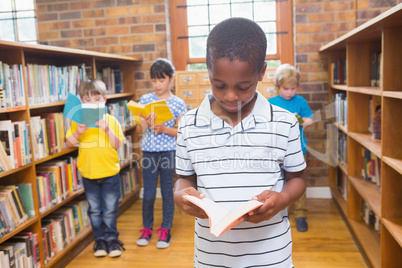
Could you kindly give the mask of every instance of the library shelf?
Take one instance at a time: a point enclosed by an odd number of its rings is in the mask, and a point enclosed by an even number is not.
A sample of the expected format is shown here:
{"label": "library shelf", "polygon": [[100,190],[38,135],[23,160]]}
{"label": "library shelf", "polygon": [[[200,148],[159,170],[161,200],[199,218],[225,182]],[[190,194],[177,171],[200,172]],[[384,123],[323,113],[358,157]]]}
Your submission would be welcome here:
{"label": "library shelf", "polygon": [[349,87],[348,86],[347,91],[364,94],[369,95],[381,96],[382,92],[380,88],[378,87]]}
{"label": "library shelf", "polygon": [[342,124],[335,122],[331,123],[333,124],[340,130],[344,133],[347,134],[348,132],[347,128]]}
{"label": "library shelf", "polygon": [[[332,85],[332,70],[328,70],[329,100],[340,91],[346,91],[347,107],[347,131],[343,131],[347,137],[347,157],[348,161],[347,174],[342,168],[329,166],[330,184],[334,200],[341,204],[342,194],[337,186],[338,173],[343,172],[348,175],[348,199],[346,203],[347,210],[343,207],[340,211],[356,242],[361,249],[370,267],[380,268],[402,267],[402,166],[402,126],[399,122],[402,115],[402,78],[398,74],[402,72],[402,21],[402,2],[342,36],[323,46],[318,51],[328,59],[328,67],[337,62],[346,60],[346,85]],[[363,146],[378,158],[370,158],[380,162],[380,182],[379,186],[363,179],[361,173],[363,161],[362,152]],[[372,139],[370,131],[375,109],[373,105],[378,106],[378,100],[381,105],[381,140]],[[366,202],[376,215],[380,224],[375,225],[376,231],[371,224],[366,224],[361,215],[363,206],[362,200]],[[334,147],[330,153],[338,154]],[[338,124],[338,129],[342,130]]]}
{"label": "library shelf", "polygon": [[40,218],[37,216],[34,217],[30,218],[29,217],[26,221],[19,225],[12,231],[4,235],[4,236],[0,238],[0,244],[6,241],[10,238],[22,231],[34,224]]}
{"label": "library shelf", "polygon": [[382,159],[384,162],[394,169],[400,174],[402,174],[402,160],[400,159],[393,158],[391,157],[383,156]]}
{"label": "library shelf", "polygon": [[401,247],[402,247],[402,218],[397,218],[399,219],[383,219],[383,223],[386,228],[388,229],[391,234]]}
{"label": "library shelf", "polygon": [[349,176],[349,181],[353,184],[354,188],[358,191],[360,195],[368,204],[374,212],[374,213],[380,217],[382,215],[381,212],[381,195],[380,188],[376,185],[374,183],[366,181],[362,178],[355,177],[353,176]]}
{"label": "library shelf", "polygon": [[70,153],[75,151],[79,148],[73,147],[75,148],[67,148],[62,150],[62,151],[48,156],[37,160],[34,160],[34,163],[35,165],[46,162],[50,160],[52,160]]}
{"label": "library shelf", "polygon": [[347,168],[348,167],[346,167],[339,161],[338,160],[338,165],[342,172],[347,176],[348,175]]}
{"label": "library shelf", "polygon": [[331,192],[333,196],[333,197],[340,208],[344,214],[342,215],[346,215],[347,211],[347,202],[343,197],[339,190],[335,187],[334,186],[330,186]]}
{"label": "library shelf", "polygon": [[15,173],[29,168],[32,167],[33,164],[32,163],[28,163],[28,164],[22,166],[14,169],[10,170],[0,173],[0,178],[2,178]]}
{"label": "library shelf", "polygon": [[350,132],[349,130],[348,134],[350,137],[375,154],[377,157],[381,158],[382,155],[381,140],[373,140],[370,133],[362,133]]}
{"label": "library shelf", "polygon": [[70,193],[70,194],[66,199],[59,203],[49,208],[40,214],[40,218],[43,218],[51,213],[55,211],[59,208],[65,205],[69,202],[73,200],[78,196],[84,193],[84,189],[82,188]]}
{"label": "library shelf", "polygon": [[402,91],[384,91],[383,94],[384,97],[386,97],[398,99],[402,99]]}
{"label": "library shelf", "polygon": [[[134,57],[75,49],[43,45],[36,45],[0,40],[0,63],[5,64],[22,66],[21,71],[26,105],[6,108],[0,108],[1,120],[24,121],[31,127],[32,116],[41,116],[47,113],[63,113],[65,95],[59,95],[63,88],[56,88],[57,94],[50,98],[56,102],[35,104],[29,101],[43,95],[33,95],[28,89],[28,66],[37,65],[45,67],[52,66],[56,68],[63,67],[77,67],[85,70],[82,74],[88,75],[84,79],[94,77],[105,68],[115,68],[121,75],[121,93],[107,95],[108,100],[127,101],[135,99],[136,93],[134,89],[136,64],[142,60]],[[70,194],[68,198],[39,214],[39,203],[38,188],[36,180],[37,165],[65,156],[77,155],[77,148],[66,148],[59,152],[40,159],[33,159],[33,162],[9,171],[0,173],[0,185],[12,185],[22,183],[28,183],[32,185],[33,203],[37,216],[28,219],[23,223],[17,226],[14,230],[0,238],[0,244],[22,231],[27,231],[38,234],[41,267],[59,267],[59,261],[63,259],[62,268],[85,246],[93,240],[89,234],[91,234],[91,227],[78,234],[75,240],[49,262],[45,264],[44,255],[44,246],[42,236],[42,219],[69,202],[75,200],[84,193],[84,189],[80,189]],[[121,213],[135,202],[139,197],[139,189],[137,188],[134,193],[126,197],[120,205]],[[135,140],[135,127],[128,127],[124,132],[126,136],[131,136]],[[31,135],[31,151],[34,152],[34,136]],[[84,238],[87,244],[81,243]],[[72,83],[74,88],[78,83]],[[82,81],[81,78],[73,81]]]}
{"label": "library shelf", "polygon": [[347,91],[347,86],[343,84],[342,85],[338,84],[331,84],[331,88],[338,90],[345,91]]}

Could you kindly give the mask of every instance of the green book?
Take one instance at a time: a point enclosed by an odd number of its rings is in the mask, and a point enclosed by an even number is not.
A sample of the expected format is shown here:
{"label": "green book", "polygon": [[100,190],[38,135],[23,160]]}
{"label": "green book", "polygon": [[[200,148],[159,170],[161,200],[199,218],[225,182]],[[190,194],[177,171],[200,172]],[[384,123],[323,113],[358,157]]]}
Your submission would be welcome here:
{"label": "green book", "polygon": [[32,184],[28,183],[20,183],[22,184],[18,184],[19,189],[21,194],[22,200],[27,210],[28,215],[31,219],[31,217],[35,217],[35,212],[33,198],[32,188]]}

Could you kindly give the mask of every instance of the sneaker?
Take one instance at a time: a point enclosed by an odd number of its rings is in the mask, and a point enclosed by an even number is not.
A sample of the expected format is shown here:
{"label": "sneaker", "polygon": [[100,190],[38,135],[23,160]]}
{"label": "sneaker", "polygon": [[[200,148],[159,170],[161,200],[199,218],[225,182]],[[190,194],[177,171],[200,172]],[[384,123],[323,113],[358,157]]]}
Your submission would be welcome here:
{"label": "sneaker", "polygon": [[100,239],[95,241],[93,249],[94,251],[94,256],[97,257],[105,257],[108,253],[108,249],[106,241]]}
{"label": "sneaker", "polygon": [[125,248],[123,247],[123,243],[119,240],[113,240],[108,243],[109,249],[109,257],[119,257],[122,253],[121,249],[123,249],[125,252]]}
{"label": "sneaker", "polygon": [[144,228],[139,231],[143,233],[137,241],[137,245],[140,246],[147,246],[149,243],[150,238],[151,240],[152,234],[152,229],[148,228]]}
{"label": "sneaker", "polygon": [[[157,248],[160,249],[168,248],[170,246],[171,240],[170,230],[169,229],[161,228],[156,231],[157,235],[158,234],[159,238],[159,239],[156,245]],[[158,233],[159,232],[159,235]]]}
{"label": "sneaker", "polygon": [[306,232],[308,229],[308,225],[306,219],[307,218],[301,217],[296,219],[296,226],[298,231],[301,232]]}

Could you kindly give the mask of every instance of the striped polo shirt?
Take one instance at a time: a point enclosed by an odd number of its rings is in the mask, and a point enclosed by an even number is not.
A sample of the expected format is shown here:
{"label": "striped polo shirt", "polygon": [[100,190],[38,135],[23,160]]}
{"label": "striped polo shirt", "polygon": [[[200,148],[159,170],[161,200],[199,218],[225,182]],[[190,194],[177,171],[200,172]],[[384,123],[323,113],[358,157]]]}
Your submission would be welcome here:
{"label": "striped polo shirt", "polygon": [[[233,128],[213,113],[210,105],[214,100],[212,95],[207,95],[199,108],[192,110],[185,114],[179,122],[176,155],[176,173],[186,176],[197,173],[197,189],[211,199],[225,207],[228,211],[232,210],[265,190],[282,191],[284,184],[283,170],[290,172],[302,171],[306,166],[301,149],[299,126],[295,116],[283,109],[269,103],[259,92],[251,113]],[[286,208],[269,220],[255,224],[247,222],[242,222],[217,238],[209,232],[209,219],[195,219],[195,244],[194,267],[293,267],[291,254],[292,250],[291,232]]]}

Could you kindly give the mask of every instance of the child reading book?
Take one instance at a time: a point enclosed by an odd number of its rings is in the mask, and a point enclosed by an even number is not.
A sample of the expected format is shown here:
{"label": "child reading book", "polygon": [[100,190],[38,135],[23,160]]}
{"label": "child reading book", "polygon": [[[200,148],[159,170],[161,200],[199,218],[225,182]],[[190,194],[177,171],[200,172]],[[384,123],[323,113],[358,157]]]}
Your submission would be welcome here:
{"label": "child reading book", "polygon": [[141,148],[143,153],[142,164],[144,191],[142,210],[143,224],[144,228],[139,232],[143,233],[137,241],[137,245],[142,246],[147,246],[152,236],[154,221],[154,207],[158,177],[160,177],[160,184],[162,196],[163,208],[163,220],[161,226],[156,232],[160,237],[155,247],[161,249],[169,247],[171,242],[171,238],[170,229],[172,228],[174,211],[173,190],[173,180],[175,172],[175,156],[177,129],[175,125],[177,121],[186,111],[186,107],[184,101],[171,93],[170,88],[174,80],[174,68],[171,62],[166,59],[158,58],[153,63],[150,69],[152,84],[155,89],[155,92],[143,95],[140,100],[140,104],[144,105],[162,100],[166,102],[173,118],[165,122],[161,123],[158,119],[167,115],[159,113],[157,109],[152,110],[144,118],[140,112],[141,125],[138,129],[143,133]]}
{"label": "child reading book", "polygon": [[[73,121],[66,135],[66,143],[68,147],[75,147],[78,143],[79,147],[77,162],[77,167],[82,174],[85,193],[89,205],[88,214],[92,227],[92,231],[95,239],[94,250],[95,257],[105,257],[108,253],[110,257],[117,257],[121,255],[121,249],[124,249],[122,242],[118,240],[119,233],[117,229],[118,202],[120,197],[120,167],[118,154],[116,150],[121,146],[124,138],[121,127],[116,118],[106,113],[103,118],[97,121],[95,124],[97,128],[90,128],[86,125],[77,123]],[[80,85],[79,92],[82,103],[90,103],[97,104],[106,102],[106,85],[102,81],[92,79],[84,82]]]}
{"label": "child reading book", "polygon": [[[279,94],[274,97],[269,99],[269,102],[295,114],[299,122],[300,138],[303,155],[306,155],[307,151],[306,147],[307,145],[307,140],[304,134],[304,128],[313,123],[313,119],[312,118],[313,114],[306,100],[301,96],[296,94],[298,88],[300,84],[300,75],[298,71],[295,67],[288,64],[283,64],[278,67],[275,73],[275,84]],[[299,232],[303,232],[308,231],[306,201],[306,196],[305,194],[294,204],[294,216],[296,219],[296,227]]]}
{"label": "child reading book", "polygon": [[[266,69],[266,56],[267,42],[265,33],[255,22],[242,18],[230,18],[219,23],[211,31],[208,37],[206,61],[213,94],[206,97],[199,107],[186,113],[179,122],[176,155],[176,171],[180,176],[175,185],[174,199],[177,206],[186,213],[196,217],[194,241],[195,246],[194,259],[194,267],[292,267],[292,246],[291,231],[286,207],[301,197],[305,190],[305,183],[301,176],[306,165],[300,146],[298,121],[293,114],[269,103],[256,89],[258,82],[262,80]],[[207,198],[221,205],[228,211],[233,211],[250,200],[261,201],[263,205],[242,216],[242,221],[236,226],[217,237],[210,233],[209,219],[205,211],[186,199],[186,194],[202,199]]]}

